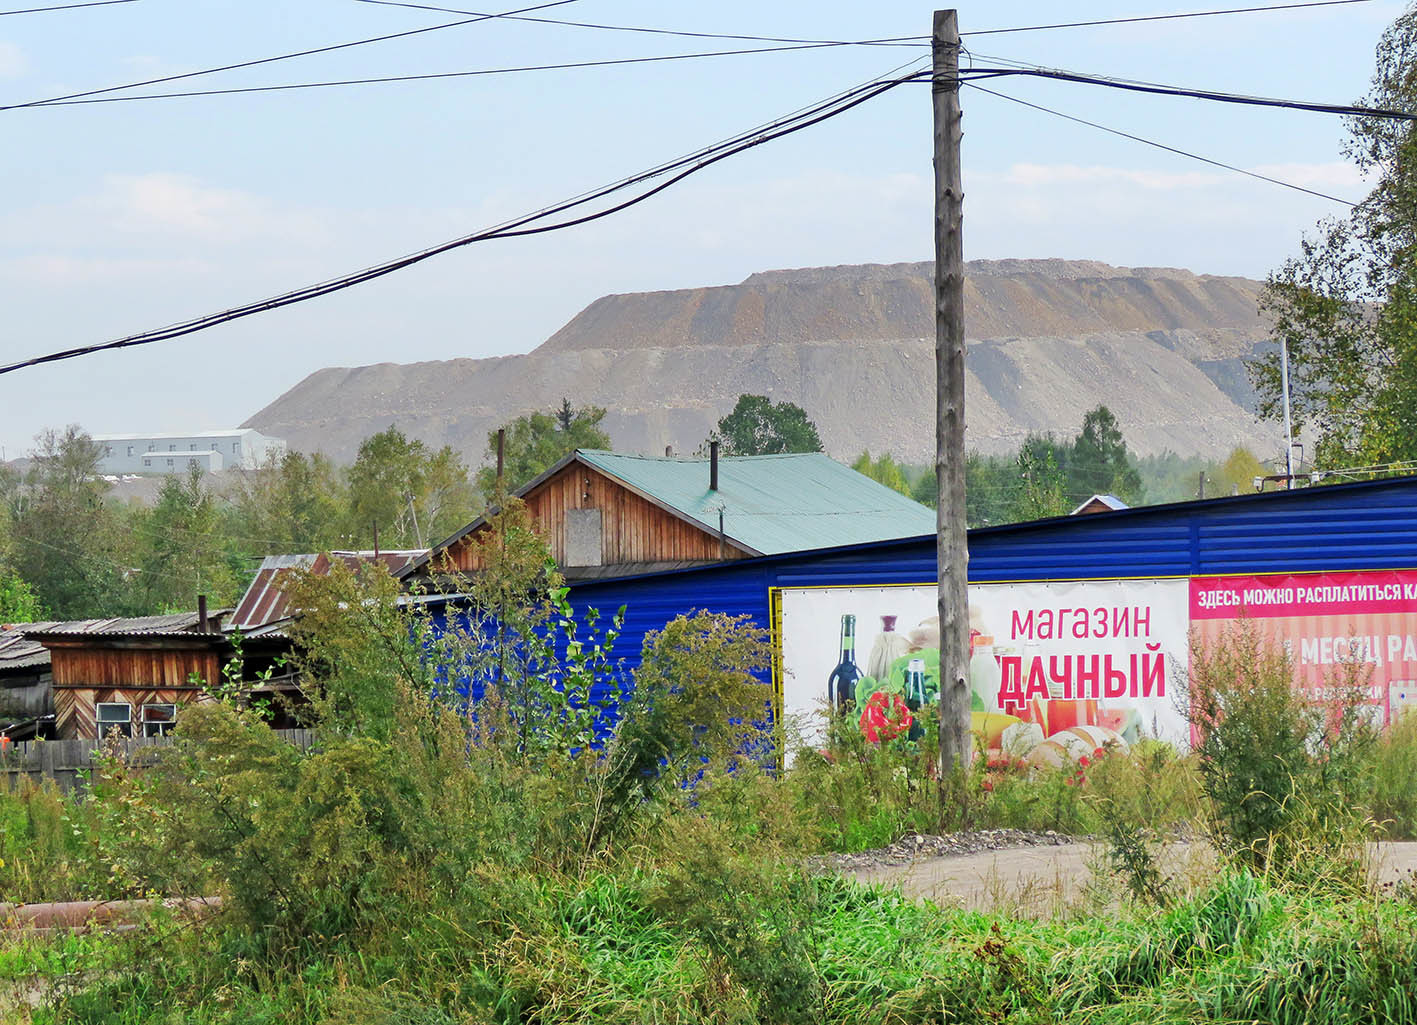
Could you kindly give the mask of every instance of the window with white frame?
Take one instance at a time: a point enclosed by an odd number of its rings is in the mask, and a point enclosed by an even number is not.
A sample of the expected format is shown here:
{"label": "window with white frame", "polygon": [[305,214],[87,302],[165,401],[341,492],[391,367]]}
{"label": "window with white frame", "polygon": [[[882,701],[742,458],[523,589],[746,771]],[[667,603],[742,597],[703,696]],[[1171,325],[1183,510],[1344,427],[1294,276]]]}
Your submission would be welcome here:
{"label": "window with white frame", "polygon": [[128,702],[96,703],[96,726],[99,737],[106,737],[116,730],[121,736],[132,737],[131,706]]}
{"label": "window with white frame", "polygon": [[166,460],[166,466],[170,467],[174,466],[174,461],[171,457]]}
{"label": "window with white frame", "polygon": [[232,452],[235,454],[239,454],[240,450],[240,441],[232,443]]}
{"label": "window with white frame", "polygon": [[172,703],[149,703],[142,706],[142,729],[144,737],[157,737],[166,736],[175,724],[176,705]]}
{"label": "window with white frame", "polygon": [[143,458],[143,466],[151,466],[151,458]]}
{"label": "window with white frame", "polygon": [[127,448],[127,456],[131,458],[134,454],[134,446],[130,445]]}

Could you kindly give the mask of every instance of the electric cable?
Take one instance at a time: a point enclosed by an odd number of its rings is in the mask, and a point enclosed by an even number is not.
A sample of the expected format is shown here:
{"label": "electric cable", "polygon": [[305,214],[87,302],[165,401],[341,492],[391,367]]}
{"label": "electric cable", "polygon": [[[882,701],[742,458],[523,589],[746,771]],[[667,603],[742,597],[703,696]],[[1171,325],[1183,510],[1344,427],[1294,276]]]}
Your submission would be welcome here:
{"label": "electric cable", "polygon": [[[524,16],[509,14],[494,16],[502,20],[526,22],[611,31],[676,36],[674,37],[784,43],[837,43],[845,45],[846,41],[805,38],[688,31],[636,26],[616,25]],[[393,0],[355,0],[367,4],[456,14],[479,15],[483,12]],[[896,37],[851,45],[885,45],[930,40],[928,34]]]}
{"label": "electric cable", "polygon": [[[644,202],[690,176],[736,154],[834,118],[905,83],[919,80],[919,73],[912,72],[900,77],[873,80],[762,128],[742,133],[726,142],[529,215],[355,273],[206,316],[108,342],[74,348],[0,366],[0,376],[30,367],[105,351],[153,343],[190,334],[224,323],[323,296],[384,276],[463,246],[498,238],[519,237],[556,231],[599,220]],[[620,203],[582,216],[549,224],[529,226],[540,220],[674,171],[672,177]]]}
{"label": "electric cable", "polygon": [[871,45],[872,41],[826,42],[680,54],[611,59],[437,73],[232,88],[58,100],[26,105],[32,108],[55,106],[134,102],[138,101],[269,92],[475,77],[688,60],[693,59],[793,51],[855,45]]}
{"label": "electric cable", "polygon": [[1351,208],[1356,207],[1356,203],[1302,186],[1174,147],[1088,120],[983,87],[969,82],[963,83],[978,91],[1042,112],[1194,160],[1323,199],[1342,204]]}
{"label": "electric cable", "polygon": [[960,36],[1000,34],[1138,23],[1263,12],[1283,11],[1361,3],[1373,2],[1373,0],[1309,0],[1309,2],[1230,9],[1137,16],[1108,19],[978,30],[961,32]]}
{"label": "electric cable", "polygon": [[0,11],[0,17],[7,16],[60,11],[138,2],[136,0],[93,0],[89,2],[18,10]]}
{"label": "electric cable", "polygon": [[1035,77],[1095,85],[1127,91],[1201,99],[1217,102],[1335,114],[1356,117],[1369,117],[1409,121],[1417,120],[1417,113],[1393,109],[1283,99],[1175,86],[1072,72],[1060,69],[1033,68],[977,68],[961,72],[960,81],[968,81],[966,76],[984,71],[992,77],[1015,76]]}
{"label": "electric cable", "polygon": [[[160,77],[143,81],[89,90],[17,104],[0,106],[1,111],[48,104],[157,84],[268,64],[291,59],[336,51],[389,40],[413,36],[488,20],[490,16],[472,18],[388,34],[212,68]],[[553,0],[522,8],[507,13],[514,14],[563,6],[580,0]]]}

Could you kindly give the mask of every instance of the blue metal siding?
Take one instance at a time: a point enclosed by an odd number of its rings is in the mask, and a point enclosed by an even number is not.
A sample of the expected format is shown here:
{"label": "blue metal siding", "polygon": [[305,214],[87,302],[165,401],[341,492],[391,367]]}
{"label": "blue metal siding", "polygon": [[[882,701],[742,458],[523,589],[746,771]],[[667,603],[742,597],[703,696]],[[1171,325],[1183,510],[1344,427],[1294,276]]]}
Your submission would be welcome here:
{"label": "blue metal siding", "polygon": [[[972,582],[1233,574],[1417,567],[1417,477],[1071,517],[971,532],[968,576]],[[695,608],[750,617],[765,630],[769,625],[768,590],[774,587],[854,586],[923,583],[935,580],[935,538],[925,537],[816,552],[795,553],[669,574],[574,586],[570,600],[580,610],[593,605],[609,616],[621,603],[627,606],[626,626],[616,653],[634,666],[646,633]]]}

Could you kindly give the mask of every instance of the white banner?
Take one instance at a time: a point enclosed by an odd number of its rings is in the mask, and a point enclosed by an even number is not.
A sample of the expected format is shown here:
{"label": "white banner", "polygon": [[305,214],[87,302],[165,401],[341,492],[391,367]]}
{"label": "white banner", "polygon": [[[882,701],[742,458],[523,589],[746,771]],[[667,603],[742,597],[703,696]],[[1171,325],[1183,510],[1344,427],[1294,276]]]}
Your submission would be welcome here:
{"label": "white banner", "polygon": [[[1188,649],[1189,585],[1186,579],[972,584],[969,589],[971,652],[969,672],[973,732],[990,752],[1050,764],[1111,744],[1125,746],[1146,735],[1184,744],[1187,734],[1181,709]],[[913,720],[937,714],[939,641],[936,589],[933,585],[783,589],[781,622],[784,711],[787,723],[810,745],[822,741],[827,703],[851,701],[866,736],[880,740],[919,731]]]}

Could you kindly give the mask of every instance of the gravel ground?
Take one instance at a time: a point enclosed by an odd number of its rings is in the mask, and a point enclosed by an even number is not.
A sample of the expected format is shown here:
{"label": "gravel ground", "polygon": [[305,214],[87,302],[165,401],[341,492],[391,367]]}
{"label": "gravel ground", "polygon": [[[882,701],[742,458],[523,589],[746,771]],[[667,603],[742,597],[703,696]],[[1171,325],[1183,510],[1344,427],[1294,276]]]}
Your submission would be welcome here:
{"label": "gravel ground", "polygon": [[1019,848],[1054,847],[1075,843],[1073,837],[1051,831],[1037,832],[1013,829],[995,829],[963,832],[943,835],[908,834],[889,846],[859,852],[822,855],[812,860],[813,866],[827,870],[851,873],[880,866],[900,866],[912,864],[928,858],[946,858]]}

